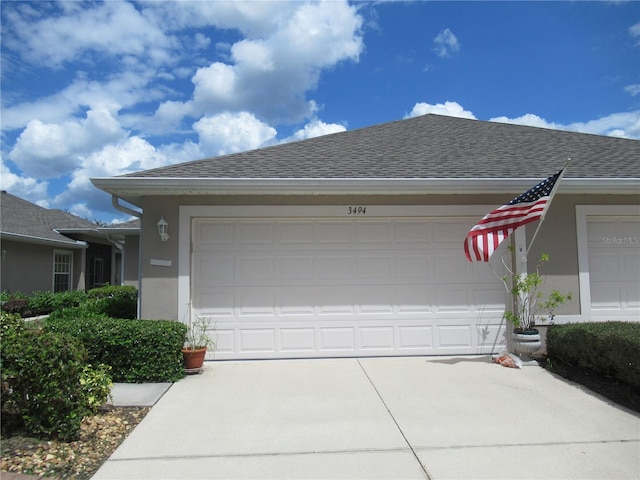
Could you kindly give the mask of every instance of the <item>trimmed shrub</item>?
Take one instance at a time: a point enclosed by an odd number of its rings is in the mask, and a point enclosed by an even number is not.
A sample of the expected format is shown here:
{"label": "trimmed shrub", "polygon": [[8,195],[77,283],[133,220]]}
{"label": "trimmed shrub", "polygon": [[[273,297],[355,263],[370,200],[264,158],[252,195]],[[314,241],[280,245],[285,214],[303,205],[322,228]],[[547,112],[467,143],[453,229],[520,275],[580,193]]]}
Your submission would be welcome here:
{"label": "trimmed shrub", "polygon": [[577,366],[589,369],[601,375],[615,378],[640,390],[640,323],[630,322],[612,322],[554,325],[550,326],[547,333],[547,351],[550,358],[555,358]]}
{"label": "trimmed shrub", "polygon": [[138,292],[134,286],[105,286],[92,289],[87,292],[87,298],[91,306],[96,312],[105,314],[110,317],[128,319],[135,319],[137,315],[137,304]]}
{"label": "trimmed shrub", "polygon": [[76,437],[83,417],[93,411],[106,400],[111,386],[106,367],[92,368],[86,362],[87,352],[81,342],[69,336],[60,333],[44,332],[27,328],[19,317],[1,314],[2,325],[0,343],[0,362],[2,393],[1,400],[2,430],[23,427],[31,434],[43,437],[54,437],[69,441]]}
{"label": "trimmed shrub", "polygon": [[167,320],[134,320],[109,318],[102,315],[87,313],[81,316],[76,315],[77,310],[62,310],[49,317],[43,324],[46,331],[65,333],[82,341],[87,349],[90,363],[95,364],[106,364],[112,367],[111,374],[114,381],[134,383],[149,382],[172,382],[184,377],[181,349],[185,340],[186,326],[179,322]]}
{"label": "trimmed shrub", "polygon": [[28,297],[27,308],[32,311],[39,313],[44,312],[49,313],[57,309],[77,307],[87,301],[87,295],[84,291],[74,290],[56,293],[48,292],[35,292],[32,296]]}

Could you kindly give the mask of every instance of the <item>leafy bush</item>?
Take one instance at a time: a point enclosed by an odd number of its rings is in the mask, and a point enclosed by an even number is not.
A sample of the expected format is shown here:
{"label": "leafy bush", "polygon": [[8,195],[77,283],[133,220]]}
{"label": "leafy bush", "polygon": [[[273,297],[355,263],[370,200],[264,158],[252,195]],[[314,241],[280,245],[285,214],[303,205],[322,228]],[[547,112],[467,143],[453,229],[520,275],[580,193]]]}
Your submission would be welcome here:
{"label": "leafy bush", "polygon": [[10,293],[3,291],[0,297],[3,305],[14,300],[26,300],[26,306],[14,310],[26,316],[49,313],[64,309],[79,308],[83,311],[102,314],[116,318],[137,318],[137,301],[138,293],[136,288],[132,286],[107,286],[92,289],[87,292],[75,290],[55,293],[49,292],[35,292],[29,296],[19,292]]}
{"label": "leafy bush", "polygon": [[80,382],[86,397],[87,404],[92,411],[97,411],[111,396],[111,391],[113,384],[110,374],[111,367],[107,365],[101,364],[95,369],[90,365],[86,365],[81,372]]}
{"label": "leafy bush", "polygon": [[33,311],[40,312],[46,312],[48,313],[58,309],[76,307],[87,301],[87,294],[83,291],[71,290],[73,291],[68,291],[55,293],[51,292],[35,292],[32,296],[28,297],[27,308]]}
{"label": "leafy bush", "polygon": [[2,324],[0,342],[0,363],[2,391],[1,401],[2,427],[6,429],[22,426],[31,434],[68,440],[75,438],[83,417],[93,411],[106,400],[110,389],[110,380],[106,367],[102,366],[94,370],[86,362],[87,352],[81,342],[69,336],[60,333],[44,332],[26,328],[22,320],[17,316],[0,313]]}
{"label": "leafy bush", "polygon": [[640,323],[630,322],[596,322],[590,323],[555,325],[550,326],[547,333],[547,348],[548,356],[553,359],[558,359],[577,366],[590,369],[602,375],[612,377],[631,385],[640,391]]}
{"label": "leafy bush", "polygon": [[110,317],[128,319],[134,319],[137,315],[137,304],[138,292],[134,286],[105,286],[92,289],[87,292],[87,298],[98,313],[103,313]]}
{"label": "leafy bush", "polygon": [[119,382],[175,382],[184,376],[181,351],[186,333],[186,326],[178,322],[167,320],[138,320],[116,319],[89,313],[80,316],[72,315],[73,310],[63,310],[49,317],[44,324],[45,331],[65,333],[78,339],[83,342],[88,351],[90,363],[95,364],[103,363],[111,366],[113,380]]}

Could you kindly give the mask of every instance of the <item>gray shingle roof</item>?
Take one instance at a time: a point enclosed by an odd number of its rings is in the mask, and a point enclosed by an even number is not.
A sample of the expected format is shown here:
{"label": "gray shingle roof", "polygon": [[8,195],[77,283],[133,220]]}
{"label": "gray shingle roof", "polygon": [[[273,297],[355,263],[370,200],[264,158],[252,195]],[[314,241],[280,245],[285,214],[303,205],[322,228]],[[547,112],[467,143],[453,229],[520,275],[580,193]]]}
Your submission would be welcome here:
{"label": "gray shingle roof", "polygon": [[2,190],[1,199],[1,206],[0,229],[2,233],[11,234],[25,237],[75,244],[75,240],[55,231],[69,231],[88,230],[95,231],[97,226],[90,222],[63,211],[46,209]]}
{"label": "gray shingle roof", "polygon": [[371,179],[458,178],[543,178],[560,169],[568,157],[573,160],[565,178],[638,178],[640,153],[640,141],[501,123],[464,119],[430,114],[422,116],[260,149],[184,163],[130,174],[120,177],[151,178],[282,178],[334,179],[345,178]]}

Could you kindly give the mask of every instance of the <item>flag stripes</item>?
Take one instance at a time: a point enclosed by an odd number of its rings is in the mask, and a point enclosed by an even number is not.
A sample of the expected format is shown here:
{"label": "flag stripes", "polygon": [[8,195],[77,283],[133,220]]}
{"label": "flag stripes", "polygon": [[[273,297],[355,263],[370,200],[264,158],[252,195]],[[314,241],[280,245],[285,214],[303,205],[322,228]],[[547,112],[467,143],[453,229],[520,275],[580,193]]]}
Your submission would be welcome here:
{"label": "flag stripes", "polygon": [[562,172],[561,170],[508,203],[494,210],[481,219],[468,233],[464,243],[464,250],[468,261],[479,261],[488,262],[492,254],[509,235],[519,227],[542,218],[548,208],[551,194],[556,183]]}

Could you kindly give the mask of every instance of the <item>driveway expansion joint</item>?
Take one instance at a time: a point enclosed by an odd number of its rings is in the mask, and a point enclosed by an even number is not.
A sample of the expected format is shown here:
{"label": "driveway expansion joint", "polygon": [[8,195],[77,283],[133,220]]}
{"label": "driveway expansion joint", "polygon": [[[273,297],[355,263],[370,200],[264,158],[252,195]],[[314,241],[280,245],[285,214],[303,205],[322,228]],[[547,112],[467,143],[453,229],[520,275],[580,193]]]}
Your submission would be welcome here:
{"label": "driveway expansion joint", "polygon": [[362,364],[359,358],[357,360],[358,364],[363,372],[382,403],[399,431],[414,457],[420,466],[427,480],[432,480],[432,478],[429,474],[425,466],[421,461],[414,448],[409,441],[390,409],[372,380]]}

